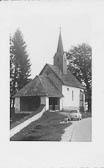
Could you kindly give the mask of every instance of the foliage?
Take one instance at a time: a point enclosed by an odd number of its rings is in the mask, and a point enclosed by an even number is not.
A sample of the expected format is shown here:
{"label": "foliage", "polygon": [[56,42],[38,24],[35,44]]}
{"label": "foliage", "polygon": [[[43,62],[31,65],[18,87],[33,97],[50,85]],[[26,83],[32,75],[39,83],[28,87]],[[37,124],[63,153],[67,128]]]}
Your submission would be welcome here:
{"label": "foliage", "polygon": [[14,106],[14,101],[13,97],[18,90],[19,90],[30,81],[30,74],[31,76],[30,72],[31,72],[30,68],[31,64],[30,63],[30,58],[29,60],[27,52],[26,50],[26,46],[27,48],[25,41],[23,40],[23,36],[20,30],[18,28],[17,30],[13,36],[12,38],[10,35],[10,90],[11,104],[13,99],[13,108]]}
{"label": "foliage", "polygon": [[91,47],[87,44],[83,43],[83,44],[77,46],[73,46],[67,54],[68,64],[68,68],[76,77],[83,85],[85,88],[86,98],[87,103],[88,101],[88,109],[91,110],[91,87],[92,89],[91,83],[92,85],[91,78],[92,80],[91,67],[92,51]]}

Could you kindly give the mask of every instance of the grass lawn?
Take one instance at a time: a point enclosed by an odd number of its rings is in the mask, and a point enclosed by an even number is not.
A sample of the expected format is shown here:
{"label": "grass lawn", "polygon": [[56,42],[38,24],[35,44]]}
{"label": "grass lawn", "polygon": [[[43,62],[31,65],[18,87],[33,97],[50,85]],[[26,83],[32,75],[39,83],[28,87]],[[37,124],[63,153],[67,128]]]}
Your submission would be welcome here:
{"label": "grass lawn", "polygon": [[30,114],[15,114],[15,113],[11,115],[10,118],[10,128],[12,128],[19,124],[21,121],[22,120],[28,116]]}
{"label": "grass lawn", "polygon": [[49,112],[45,112],[42,117],[38,120],[34,122],[32,122],[29,126],[25,127],[25,128],[15,135],[9,140],[14,141],[59,141],[61,140],[61,136],[64,132],[64,129],[72,124],[70,123],[72,122],[62,124],[62,123],[60,124],[61,121],[65,120],[66,116],[63,115],[59,113],[55,112],[51,112],[47,111]]}
{"label": "grass lawn", "polygon": [[41,105],[38,109],[30,113],[17,113],[17,114],[15,113],[11,113],[10,118],[10,129],[11,129],[16,126],[28,119],[37,114],[43,109],[44,105]]}

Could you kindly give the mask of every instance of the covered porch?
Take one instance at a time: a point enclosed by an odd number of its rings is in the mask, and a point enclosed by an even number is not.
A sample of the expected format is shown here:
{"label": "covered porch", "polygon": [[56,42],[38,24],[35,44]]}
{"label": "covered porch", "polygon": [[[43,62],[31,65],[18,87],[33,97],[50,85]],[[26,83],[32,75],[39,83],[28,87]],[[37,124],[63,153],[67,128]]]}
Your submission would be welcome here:
{"label": "covered porch", "polygon": [[34,112],[38,109],[41,104],[41,100],[39,96],[24,96],[22,97],[16,97],[15,100],[15,113],[30,113],[34,111]]}
{"label": "covered porch", "polygon": [[16,96],[15,101],[15,113],[29,113],[34,111],[34,112],[38,109],[40,105],[45,105],[46,112],[47,110],[52,111],[57,111],[62,110],[62,98],[56,97],[40,96],[28,96],[26,97],[19,97],[17,98]]}
{"label": "covered porch", "polygon": [[39,109],[40,103],[40,97],[38,96],[29,96],[27,97],[21,97],[20,100],[20,111],[26,112],[29,111],[31,111],[29,112],[37,110],[38,107]]}
{"label": "covered porch", "polygon": [[61,99],[63,96],[61,92],[56,88],[50,80],[50,79],[45,76],[43,76],[39,75],[41,76],[36,76],[32,81],[21,89],[15,96],[15,111],[16,113],[23,112],[29,112],[34,111],[41,105],[45,105],[45,110],[53,110],[51,111],[61,110],[62,102],[61,104]]}

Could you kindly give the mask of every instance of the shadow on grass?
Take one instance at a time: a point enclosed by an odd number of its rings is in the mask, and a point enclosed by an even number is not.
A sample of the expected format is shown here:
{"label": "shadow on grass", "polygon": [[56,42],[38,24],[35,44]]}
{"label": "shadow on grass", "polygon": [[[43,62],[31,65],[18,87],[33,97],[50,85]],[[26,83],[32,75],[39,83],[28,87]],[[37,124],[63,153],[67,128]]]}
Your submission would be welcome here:
{"label": "shadow on grass", "polygon": [[46,112],[40,119],[32,123],[28,126],[15,135],[9,140],[14,141],[60,141],[61,139],[62,134],[64,133],[64,129],[72,124],[71,122],[65,123],[63,124],[59,122],[61,122],[65,120],[66,116],[60,114],[55,112],[55,113]]}

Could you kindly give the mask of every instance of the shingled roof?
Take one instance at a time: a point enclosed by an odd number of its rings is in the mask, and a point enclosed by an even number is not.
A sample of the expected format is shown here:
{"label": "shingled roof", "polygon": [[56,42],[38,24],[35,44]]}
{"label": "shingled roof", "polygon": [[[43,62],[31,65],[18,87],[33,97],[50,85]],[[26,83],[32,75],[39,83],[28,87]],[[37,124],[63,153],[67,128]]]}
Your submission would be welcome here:
{"label": "shingled roof", "polygon": [[37,76],[29,83],[20,90],[15,96],[16,97],[31,96],[42,96],[57,97],[61,97],[63,96],[60,92],[56,87],[56,86],[53,85],[53,83],[51,83],[50,79],[46,76],[38,75],[40,76]]}
{"label": "shingled roof", "polygon": [[83,86],[76,78],[69,70],[67,74],[63,74],[58,67],[58,66],[53,65],[49,64],[47,64],[57,76],[61,81],[63,84],[64,85],[66,85],[79,88],[83,88]]}

